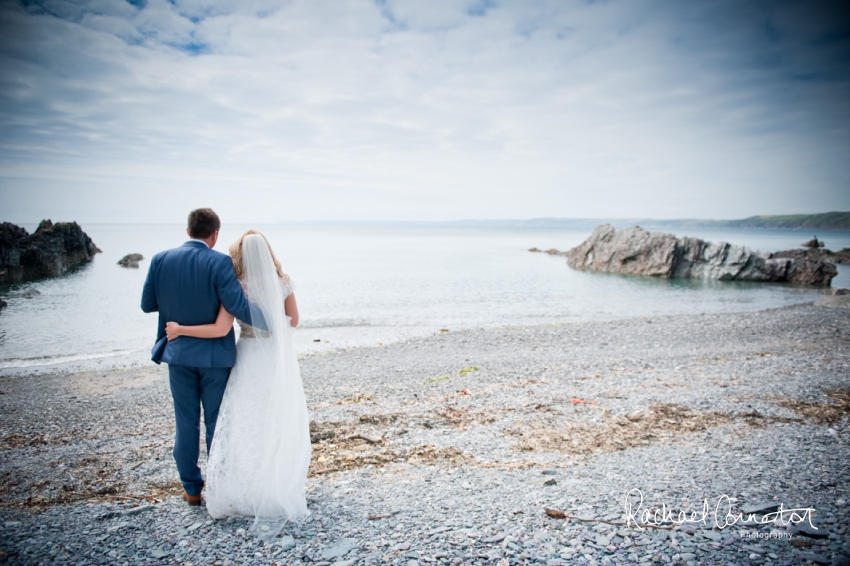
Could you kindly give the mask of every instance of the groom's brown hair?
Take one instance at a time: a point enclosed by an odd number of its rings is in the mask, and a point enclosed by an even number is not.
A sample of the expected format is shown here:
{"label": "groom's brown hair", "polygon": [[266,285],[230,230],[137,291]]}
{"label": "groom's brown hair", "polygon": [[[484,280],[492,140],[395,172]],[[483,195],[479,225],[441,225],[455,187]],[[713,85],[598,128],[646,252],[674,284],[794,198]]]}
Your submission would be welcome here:
{"label": "groom's brown hair", "polygon": [[217,214],[211,208],[202,208],[191,211],[188,217],[188,230],[191,238],[201,239],[205,239],[211,236],[212,234],[220,229],[221,223]]}

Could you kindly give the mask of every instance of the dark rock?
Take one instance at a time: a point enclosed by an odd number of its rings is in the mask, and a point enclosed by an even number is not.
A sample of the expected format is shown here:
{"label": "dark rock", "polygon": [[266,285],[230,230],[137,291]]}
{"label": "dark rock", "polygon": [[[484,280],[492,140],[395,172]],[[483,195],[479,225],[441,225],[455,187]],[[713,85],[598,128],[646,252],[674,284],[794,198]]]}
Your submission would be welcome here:
{"label": "dark rock", "polygon": [[791,258],[797,260],[809,259],[823,262],[842,263],[850,263],[850,248],[845,248],[837,252],[832,252],[831,250],[822,248],[818,249],[813,248],[811,249],[794,249],[777,252],[771,254],[771,258]]}
{"label": "dark rock", "polygon": [[23,228],[7,222],[3,222],[0,226],[0,249],[3,249],[15,246],[20,242],[27,239],[29,236],[28,232]]}
{"label": "dark rock", "polygon": [[818,241],[816,237],[802,244],[800,244],[804,247],[809,248],[813,248],[815,249],[824,247],[824,242],[819,240]]}
{"label": "dark rock", "polygon": [[8,306],[8,303],[5,301],[1,299],[0,300],[0,310]]}
{"label": "dark rock", "polygon": [[757,514],[764,514],[773,512],[779,510],[779,503],[769,502],[740,506],[740,510],[744,515]]}
{"label": "dark rock", "polygon": [[850,557],[839,555],[834,555],[832,561],[832,566],[850,566]]}
{"label": "dark rock", "polygon": [[610,225],[606,224],[596,228],[585,242],[566,252],[567,262],[572,268],[615,273],[673,278],[762,281],[767,282],[789,282],[804,285],[829,286],[831,280],[838,271],[832,263],[807,258],[802,260],[778,257],[722,242],[713,243],[694,238],[677,238],[671,234],[646,231],[637,226],[617,231]]}
{"label": "dark rock", "polygon": [[123,515],[131,515],[138,514],[154,509],[153,505],[144,504],[127,510],[123,512]]}
{"label": "dark rock", "polygon": [[49,220],[42,220],[35,233],[31,235],[24,229],[8,222],[0,223],[0,283],[60,275],[75,265],[88,261],[100,251],[97,247],[76,222],[54,224]]}
{"label": "dark rock", "polygon": [[145,258],[141,254],[135,253],[130,254],[126,255],[120,260],[116,263],[119,265],[126,268],[139,268],[139,262]]}
{"label": "dark rock", "polygon": [[850,290],[842,288],[837,288],[832,291],[832,295],[836,296],[841,295],[850,295]]}
{"label": "dark rock", "polygon": [[824,525],[820,524],[813,527],[808,521],[803,521],[797,524],[789,526],[788,530],[792,535],[799,534],[817,539],[828,538],[829,534]]}
{"label": "dark rock", "polygon": [[817,564],[826,565],[830,564],[830,560],[822,555],[812,552],[804,552],[799,555],[799,558],[803,560],[809,560]]}

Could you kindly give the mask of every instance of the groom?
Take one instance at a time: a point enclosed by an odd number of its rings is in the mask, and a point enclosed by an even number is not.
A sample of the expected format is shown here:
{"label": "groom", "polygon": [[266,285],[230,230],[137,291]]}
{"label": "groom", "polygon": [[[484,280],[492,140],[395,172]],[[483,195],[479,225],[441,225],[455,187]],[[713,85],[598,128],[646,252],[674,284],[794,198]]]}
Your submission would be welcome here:
{"label": "groom", "polygon": [[200,208],[189,213],[187,233],[191,239],[179,247],[159,253],[152,258],[142,294],[141,307],[145,313],[159,312],[157,341],[152,358],[157,364],[164,360],[169,366],[169,378],[176,420],[176,436],[173,454],[184,490],[183,497],[191,506],[200,505],[204,481],[198,464],[201,406],[203,406],[207,450],[209,454],[221,401],[236,357],[234,330],[222,338],[204,339],[184,336],[168,342],[165,333],[165,324],[171,320],[183,325],[214,324],[221,305],[238,319],[251,323],[251,314],[249,304],[237,279],[230,256],[212,250],[218,239],[220,219],[210,208]]}

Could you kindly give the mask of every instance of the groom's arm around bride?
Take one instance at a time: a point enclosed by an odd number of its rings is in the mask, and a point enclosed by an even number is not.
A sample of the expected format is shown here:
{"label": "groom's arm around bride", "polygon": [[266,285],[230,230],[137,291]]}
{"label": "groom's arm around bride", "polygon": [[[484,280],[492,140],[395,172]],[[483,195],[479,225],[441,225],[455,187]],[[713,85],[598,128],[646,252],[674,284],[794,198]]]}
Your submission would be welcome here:
{"label": "groom's arm around bride", "polygon": [[[220,306],[240,320],[254,326],[263,327],[263,320],[252,320],[252,310],[234,273],[231,257],[211,249],[217,241],[217,230],[207,238],[193,238],[180,247],[157,254],[152,259],[142,295],[141,308],[145,313],[158,312],[159,316],[155,349],[159,349],[159,355],[153,354],[154,361],[185,365],[195,365],[204,359],[209,360],[209,367],[224,365],[232,367],[235,360],[235,335],[233,331],[220,338],[210,339],[186,337],[168,344],[164,327],[169,320],[184,325],[201,325],[215,322]],[[254,308],[254,319],[263,316]]]}

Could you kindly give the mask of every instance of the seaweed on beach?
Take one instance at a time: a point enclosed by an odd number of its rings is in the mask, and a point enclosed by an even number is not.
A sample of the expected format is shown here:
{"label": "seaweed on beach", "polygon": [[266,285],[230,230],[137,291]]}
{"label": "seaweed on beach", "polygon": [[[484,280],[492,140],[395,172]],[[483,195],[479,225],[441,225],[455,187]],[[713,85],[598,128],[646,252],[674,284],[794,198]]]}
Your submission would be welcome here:
{"label": "seaweed on beach", "polygon": [[0,451],[23,447],[31,447],[52,444],[66,444],[67,440],[57,438],[53,438],[42,434],[29,435],[17,434],[10,434],[0,438]]}
{"label": "seaweed on beach", "polygon": [[779,406],[792,410],[801,416],[821,425],[830,425],[835,424],[850,416],[850,388],[838,388],[824,392],[832,401],[820,402],[812,402],[802,401],[789,397],[779,397],[774,401]]}
{"label": "seaweed on beach", "polygon": [[497,411],[492,409],[487,411],[471,411],[465,407],[448,406],[440,409],[435,409],[434,413],[442,419],[447,424],[464,429],[470,426],[493,423],[496,419],[494,415]]}
{"label": "seaweed on beach", "polygon": [[333,472],[346,470],[370,465],[375,466],[382,466],[397,459],[399,455],[383,446],[383,436],[370,435],[366,433],[352,433],[352,427],[343,423],[323,423],[312,421],[310,427],[312,446],[312,459],[308,473],[313,476]]}
{"label": "seaweed on beach", "polygon": [[448,464],[455,466],[475,463],[475,458],[466,454],[460,449],[452,446],[448,447],[441,447],[431,444],[423,444],[415,447],[408,451],[406,455],[407,461],[413,464],[431,464],[435,463]]}
{"label": "seaweed on beach", "polygon": [[126,490],[125,482],[120,478],[122,466],[117,462],[103,455],[88,455],[77,461],[67,463],[56,461],[37,478],[8,472],[0,478],[0,507],[16,507],[39,511],[58,504],[71,504],[83,502],[100,502],[121,498]]}
{"label": "seaweed on beach", "polygon": [[684,405],[672,403],[657,403],[644,410],[634,412],[626,416],[613,416],[608,409],[594,406],[595,414],[585,416],[585,422],[566,419],[564,415],[548,407],[535,406],[531,415],[520,420],[507,430],[506,435],[516,438],[516,447],[520,452],[537,451],[546,451],[577,455],[626,450],[633,447],[677,439],[684,434],[695,433],[714,427],[734,422],[742,422],[750,427],[763,428],[771,424],[780,423],[800,422],[800,419],[764,414],[755,409],[739,413],[705,412],[695,411]]}
{"label": "seaweed on beach", "polygon": [[684,434],[700,431],[732,421],[733,416],[715,412],[697,412],[683,405],[671,403],[657,403],[642,411],[637,411],[627,416],[612,416],[607,409],[600,408],[602,424],[568,420],[558,415],[535,413],[520,420],[507,430],[506,435],[516,438],[516,447],[520,452],[535,451],[557,452],[576,455],[618,451],[655,442],[672,439]]}
{"label": "seaweed on beach", "polygon": [[[337,422],[331,423],[311,422],[312,448],[312,460],[308,475],[315,476],[369,466],[377,468],[393,463],[406,462],[415,465],[444,466],[472,466],[488,468],[517,469],[532,467],[537,463],[522,460],[500,461],[480,461],[456,446],[440,446],[429,443],[406,448],[393,446],[392,433],[386,426],[397,422],[403,416],[394,412],[383,415],[375,414],[361,417],[346,423]],[[496,421],[494,417],[481,417],[487,413],[472,413],[467,410],[456,408],[450,411],[438,411],[448,426],[461,426],[480,423],[479,418],[484,418],[487,423]],[[404,421],[409,425],[418,422],[427,429],[436,426],[432,416],[421,415],[407,415]]]}

